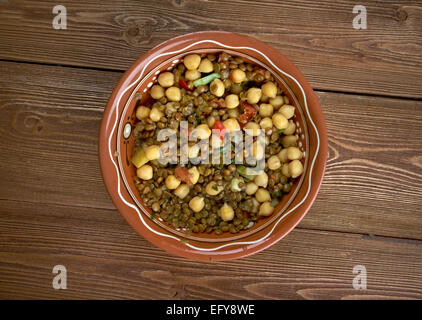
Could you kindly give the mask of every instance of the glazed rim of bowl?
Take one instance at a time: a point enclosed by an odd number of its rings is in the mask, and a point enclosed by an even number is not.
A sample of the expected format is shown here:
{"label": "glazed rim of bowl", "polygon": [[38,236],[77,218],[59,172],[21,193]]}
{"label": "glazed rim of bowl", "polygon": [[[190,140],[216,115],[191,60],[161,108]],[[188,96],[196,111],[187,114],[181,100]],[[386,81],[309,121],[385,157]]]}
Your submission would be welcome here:
{"label": "glazed rim of bowl", "polygon": [[[216,237],[209,237],[209,234],[203,233],[188,233],[180,228],[175,228],[164,221],[159,217],[153,219],[150,210],[139,201],[135,193],[140,193],[129,185],[128,180],[134,178],[131,176],[127,178],[125,174],[121,147],[119,141],[121,141],[127,121],[122,115],[126,113],[131,105],[133,100],[141,87],[145,86],[142,93],[146,93],[156,78],[157,74],[166,70],[170,71],[174,66],[183,61],[182,58],[188,54],[197,53],[209,53],[226,52],[233,56],[241,57],[269,71],[274,77],[279,85],[282,84],[283,94],[287,89],[287,94],[294,102],[290,102],[300,114],[300,119],[305,119],[301,104],[291,89],[280,75],[267,65],[251,56],[242,52],[230,49],[212,48],[189,50],[169,57],[164,61],[157,65],[143,77],[135,87],[126,102],[120,116],[119,125],[117,131],[117,139],[116,143],[120,173],[125,186],[132,199],[147,217],[151,219],[161,227],[180,237],[197,241],[212,242],[224,242],[238,240],[249,236],[254,233],[266,228],[281,216],[292,202],[297,194],[304,180],[308,165],[309,155],[308,151],[309,137],[306,121],[302,121],[303,129],[303,138],[297,135],[299,143],[305,142],[305,146],[298,146],[305,155],[304,160],[304,173],[294,182],[291,192],[282,196],[288,198],[285,203],[280,202],[276,207],[272,215],[255,221],[252,227],[235,234],[225,233]],[[165,68],[170,62],[172,67]],[[301,126],[297,125],[296,131]],[[148,82],[147,86],[144,82]]]}
{"label": "glazed rim of bowl", "polygon": [[[166,41],[155,47],[139,58],[135,62],[126,72],[115,87],[111,95],[104,113],[99,134],[99,157],[102,175],[107,189],[116,207],[132,227],[146,239],[157,246],[173,254],[200,261],[213,261],[234,259],[247,256],[258,252],[274,244],[290,232],[303,218],[313,203],[319,190],[325,170],[328,147],[325,124],[321,108],[314,92],[300,71],[287,59],[279,52],[270,46],[256,39],[243,35],[221,31],[203,31],[184,35]],[[121,189],[121,177],[115,158],[118,154],[114,144],[117,140],[116,128],[120,115],[119,110],[131,94],[129,90],[144,77],[151,70],[146,67],[159,57],[169,56],[195,49],[202,52],[207,46],[212,45],[214,51],[222,51],[226,49],[239,50],[250,52],[256,57],[268,62],[273,68],[266,68],[277,70],[289,84],[295,88],[293,92],[300,92],[302,96],[305,116],[304,121],[308,123],[311,132],[309,140],[312,144],[308,146],[306,152],[309,156],[309,165],[304,175],[304,182],[293,202],[285,213],[265,229],[250,235],[242,241],[237,241],[214,243],[194,241],[190,242],[180,238],[160,227],[141,212],[126,189]]]}

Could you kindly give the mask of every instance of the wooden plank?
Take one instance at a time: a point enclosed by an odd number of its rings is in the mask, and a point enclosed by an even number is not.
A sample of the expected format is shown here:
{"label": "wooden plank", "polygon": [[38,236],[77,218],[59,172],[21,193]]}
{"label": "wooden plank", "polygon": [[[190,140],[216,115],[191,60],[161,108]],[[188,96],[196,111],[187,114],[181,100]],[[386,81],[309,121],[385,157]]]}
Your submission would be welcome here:
{"label": "wooden plank", "polygon": [[121,0],[107,3],[94,0],[76,1],[66,4],[68,14],[66,31],[52,29],[52,9],[57,3],[53,1],[27,1],[10,1],[0,3],[0,59],[7,59],[124,70],[140,55],[163,41],[182,34],[202,30],[227,30],[253,36],[276,47],[299,67],[314,87],[321,89],[421,98],[422,76],[421,36],[422,32],[422,6],[420,2],[410,1],[365,1],[368,17],[368,29],[356,30],[352,27],[354,3],[346,0],[336,1],[335,6],[329,0],[314,2],[299,0],[286,2],[273,0],[259,1],[217,1],[193,0],[171,1],[162,0],[129,2]]}
{"label": "wooden plank", "polygon": [[[214,263],[189,262],[184,259],[172,256],[154,247],[132,230],[115,210],[35,204],[16,201],[0,201],[0,298],[5,299],[205,299],[337,299],[422,298],[422,242],[386,239],[361,235],[296,229],[274,246],[254,256],[233,261]],[[52,289],[53,267],[60,264],[67,268],[67,290],[56,290]],[[354,290],[352,284],[356,264],[365,266],[367,273],[367,290]]]}
{"label": "wooden plank", "polygon": [[[102,181],[97,158],[97,145],[98,127],[102,111],[112,87],[119,77],[119,73],[47,66],[41,66],[2,62],[0,66],[0,108],[2,115],[0,122],[0,153],[2,157],[0,164],[0,199],[112,209],[113,205],[107,195]],[[316,202],[300,226],[304,228],[363,233],[402,238],[422,239],[422,223],[420,207],[422,200],[422,157],[422,102],[319,92],[318,96],[323,107],[328,129],[330,149],[326,175]]]}

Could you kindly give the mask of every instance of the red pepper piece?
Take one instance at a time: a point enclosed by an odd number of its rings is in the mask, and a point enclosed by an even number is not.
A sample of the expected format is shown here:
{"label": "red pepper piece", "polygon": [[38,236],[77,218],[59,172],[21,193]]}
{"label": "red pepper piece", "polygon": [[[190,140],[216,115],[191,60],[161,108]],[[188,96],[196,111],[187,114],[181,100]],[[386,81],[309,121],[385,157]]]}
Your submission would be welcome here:
{"label": "red pepper piece", "polygon": [[219,130],[218,136],[219,136],[222,141],[226,131],[226,129],[224,125],[221,121],[217,120],[217,122],[216,120],[213,126],[213,129]]}
{"label": "red pepper piece", "polygon": [[240,127],[243,129],[244,126],[256,115],[257,111],[255,108],[248,104],[244,102],[241,103],[241,104],[244,110],[244,112],[243,114],[239,116]]}
{"label": "red pepper piece", "polygon": [[192,185],[192,183],[190,179],[189,173],[187,169],[179,166],[175,168],[175,176],[180,180],[184,182],[188,185]]}
{"label": "red pepper piece", "polygon": [[193,90],[193,88],[189,88],[189,87],[186,81],[182,79],[180,79],[179,82],[179,87],[191,91]]}

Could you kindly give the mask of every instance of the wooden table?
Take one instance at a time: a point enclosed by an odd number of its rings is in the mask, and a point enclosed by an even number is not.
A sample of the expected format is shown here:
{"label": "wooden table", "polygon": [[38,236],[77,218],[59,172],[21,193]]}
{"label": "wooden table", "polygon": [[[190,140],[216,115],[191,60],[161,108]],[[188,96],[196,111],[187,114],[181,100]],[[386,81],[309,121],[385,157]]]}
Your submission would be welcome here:
{"label": "wooden table", "polygon": [[[422,1],[364,1],[367,11],[367,30],[355,30],[352,25],[354,1],[233,1],[196,0],[150,1],[62,1],[67,10],[67,29],[56,30],[52,26],[54,1],[29,1],[0,0],[0,298],[94,299],[341,299],[422,298]],[[226,30],[250,35],[276,47],[300,68],[317,92],[326,118],[329,138],[329,156],[325,178],[316,202],[300,225],[276,245],[252,257],[221,263],[199,263],[172,256],[153,246],[132,230],[114,207],[103,185],[97,157],[98,130],[103,110],[112,89],[124,71],[138,56],[166,39],[197,30]],[[54,265],[64,265],[67,270],[67,290],[55,290],[52,286]],[[357,290],[352,286],[356,265],[365,266],[367,274],[367,290]]]}

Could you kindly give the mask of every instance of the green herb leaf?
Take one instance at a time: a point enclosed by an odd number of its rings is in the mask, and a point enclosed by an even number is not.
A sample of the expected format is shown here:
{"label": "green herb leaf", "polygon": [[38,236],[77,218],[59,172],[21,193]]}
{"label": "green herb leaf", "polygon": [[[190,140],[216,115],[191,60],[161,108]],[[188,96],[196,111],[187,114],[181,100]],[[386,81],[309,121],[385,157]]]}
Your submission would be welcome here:
{"label": "green herb leaf", "polygon": [[280,134],[284,132],[285,129],[278,129],[278,133]]}
{"label": "green herb leaf", "polygon": [[150,217],[151,220],[154,220],[155,215],[155,211],[154,213],[153,211]]}

